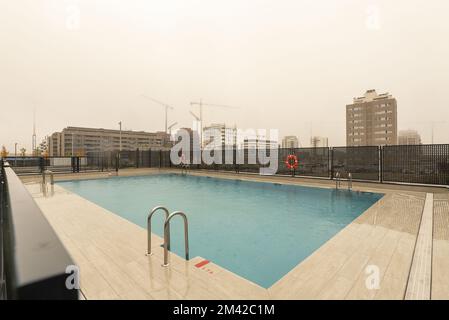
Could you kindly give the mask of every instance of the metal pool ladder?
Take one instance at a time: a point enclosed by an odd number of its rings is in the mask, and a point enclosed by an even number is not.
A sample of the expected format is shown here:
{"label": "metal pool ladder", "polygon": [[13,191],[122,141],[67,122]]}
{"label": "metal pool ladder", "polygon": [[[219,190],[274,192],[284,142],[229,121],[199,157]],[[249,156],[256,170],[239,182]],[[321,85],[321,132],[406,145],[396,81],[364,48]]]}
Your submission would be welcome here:
{"label": "metal pool ladder", "polygon": [[188,220],[186,214],[180,211],[179,211],[172,213],[166,220],[164,226],[164,262],[163,266],[166,267],[170,266],[169,265],[168,258],[168,253],[170,246],[170,223],[171,219],[178,215],[182,217],[184,221],[184,227],[185,249],[185,258],[188,262],[189,258],[189,251],[188,228]]}
{"label": "metal pool ladder", "polygon": [[348,190],[351,190],[352,188],[352,175],[349,171],[348,176]]}
{"label": "metal pool ladder", "polygon": [[[340,172],[336,172],[335,177],[336,185],[336,189],[339,189],[341,186],[341,176]],[[348,175],[348,180],[347,178],[348,184],[348,190],[352,190],[353,182],[352,175],[353,174],[349,172]]]}
{"label": "metal pool ladder", "polygon": [[[152,231],[151,225],[151,221],[153,216],[157,211],[161,210],[165,212],[165,220],[166,222],[170,215],[168,209],[162,206],[158,206],[158,207],[153,208],[149,215],[148,214],[147,223],[147,256],[152,255],[151,234],[151,229]],[[170,245],[168,245],[168,249],[170,249]]]}
{"label": "metal pool ladder", "polygon": [[51,176],[50,177],[51,193],[52,197],[54,194],[54,174],[53,172],[49,170],[46,170],[42,172],[42,178],[41,185],[42,191],[45,197],[47,196],[47,191],[48,193],[47,186],[47,175]]}
{"label": "metal pool ladder", "polygon": [[153,216],[156,212],[160,210],[164,211],[165,215],[164,230],[164,241],[163,245],[164,249],[164,263],[162,266],[166,267],[169,266],[168,257],[168,253],[170,249],[170,241],[171,243],[170,234],[170,221],[176,216],[181,216],[184,221],[184,227],[185,249],[185,256],[186,260],[189,260],[189,251],[188,228],[188,221],[187,217],[185,213],[179,211],[169,214],[168,209],[162,206],[158,206],[153,209],[148,216],[147,221],[147,256],[152,255],[151,234],[151,221]]}
{"label": "metal pool ladder", "polygon": [[335,177],[336,185],[336,189],[340,189],[339,188],[341,185],[341,177],[340,172],[336,172]]}

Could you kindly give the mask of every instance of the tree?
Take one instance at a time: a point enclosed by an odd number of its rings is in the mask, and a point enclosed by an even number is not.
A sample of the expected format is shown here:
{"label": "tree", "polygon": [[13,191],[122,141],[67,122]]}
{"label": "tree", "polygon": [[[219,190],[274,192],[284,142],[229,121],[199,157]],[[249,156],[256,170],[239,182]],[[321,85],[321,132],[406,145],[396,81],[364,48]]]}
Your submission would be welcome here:
{"label": "tree", "polygon": [[5,158],[9,155],[9,153],[4,145],[3,145],[0,152],[0,157]]}
{"label": "tree", "polygon": [[37,148],[36,149],[34,153],[37,156],[48,156],[48,145],[47,138],[44,138]]}
{"label": "tree", "polygon": [[47,138],[43,139],[38,148],[38,152],[37,154],[39,155],[43,155],[44,157],[47,153],[48,155],[48,148],[47,139],[45,139]]}
{"label": "tree", "polygon": [[76,154],[77,157],[83,157],[87,154],[86,153],[84,149],[81,149],[77,151]]}
{"label": "tree", "polygon": [[28,151],[24,148],[21,148],[20,151],[20,155],[23,157],[27,156],[26,155],[26,151]]}

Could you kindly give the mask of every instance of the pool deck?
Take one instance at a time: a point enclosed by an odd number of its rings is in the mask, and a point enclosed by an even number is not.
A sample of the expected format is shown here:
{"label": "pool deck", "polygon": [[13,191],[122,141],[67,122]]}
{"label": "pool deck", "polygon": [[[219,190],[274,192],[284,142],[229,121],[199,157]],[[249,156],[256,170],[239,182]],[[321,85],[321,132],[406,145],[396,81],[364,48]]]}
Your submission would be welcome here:
{"label": "pool deck", "polygon": [[[268,290],[199,257],[187,261],[175,255],[170,255],[170,267],[162,267],[163,260],[162,239],[153,234],[153,256],[146,256],[146,230],[56,185],[53,195],[44,196],[35,176],[22,178],[44,214],[80,268],[82,295],[86,299],[341,299],[449,299],[449,203],[449,190],[440,188],[413,187],[354,182],[353,190],[382,192],[385,196],[297,266]],[[279,177],[265,177],[253,175],[196,171],[188,174],[234,179],[253,180],[329,188],[335,188],[335,182],[322,180]],[[55,180],[112,178],[107,172],[69,175],[56,175]],[[152,169],[121,170],[119,176],[134,176],[173,171]]]}

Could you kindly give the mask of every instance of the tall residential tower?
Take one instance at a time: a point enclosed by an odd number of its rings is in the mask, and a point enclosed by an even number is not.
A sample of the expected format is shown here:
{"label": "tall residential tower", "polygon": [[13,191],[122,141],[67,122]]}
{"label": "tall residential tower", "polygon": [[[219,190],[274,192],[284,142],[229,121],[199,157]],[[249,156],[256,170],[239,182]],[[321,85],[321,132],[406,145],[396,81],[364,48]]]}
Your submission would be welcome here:
{"label": "tall residential tower", "polygon": [[393,96],[387,93],[379,94],[374,90],[368,90],[363,97],[354,98],[353,103],[346,106],[346,136],[347,146],[372,146],[397,145],[397,101]]}

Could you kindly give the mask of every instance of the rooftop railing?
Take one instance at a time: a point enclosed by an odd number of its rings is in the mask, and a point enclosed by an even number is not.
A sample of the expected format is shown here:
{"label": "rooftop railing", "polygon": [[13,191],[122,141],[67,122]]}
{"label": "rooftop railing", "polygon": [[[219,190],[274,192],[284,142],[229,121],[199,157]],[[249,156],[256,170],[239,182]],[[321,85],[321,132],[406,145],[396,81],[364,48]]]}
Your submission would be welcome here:
{"label": "rooftop railing", "polygon": [[[277,175],[332,179],[338,171],[345,180],[350,172],[354,181],[370,181],[382,183],[395,183],[449,186],[449,144],[438,145],[416,145],[343,147],[295,148],[281,148],[273,150],[278,154],[278,166]],[[142,150],[122,151],[92,152],[83,157],[14,157],[7,158],[18,175],[27,174],[31,172],[41,174],[47,169],[55,173],[73,173],[93,171],[114,171],[125,168],[177,168],[170,160],[170,150]],[[252,156],[257,155],[259,151],[252,149],[233,149],[232,163],[207,165],[204,161],[189,165],[192,170],[206,170],[231,171],[245,173],[258,173],[262,166],[258,164],[251,164],[248,160]],[[293,154],[298,158],[299,165],[293,172],[285,166],[286,157]],[[195,158],[201,158],[201,153],[194,156],[194,150],[185,156],[185,160],[189,163]],[[238,153],[243,153],[244,163],[237,161],[239,157]],[[223,153],[222,159],[225,159],[225,149]]]}
{"label": "rooftop railing", "polygon": [[0,178],[0,299],[32,300],[37,299],[78,299],[78,285],[79,281],[76,266],[61,242],[28,191],[7,162],[0,160],[1,169]]}
{"label": "rooftop railing", "polygon": [[[369,181],[381,183],[394,183],[418,185],[449,186],[449,144],[439,145],[412,145],[378,146],[303,148],[282,148],[266,151],[278,153],[278,166],[277,175],[331,179],[335,178],[335,173],[339,172],[342,179],[347,179],[350,172],[354,181]],[[200,169],[223,171],[233,171],[237,173],[258,173],[262,166],[258,164],[248,164],[249,153],[258,154],[257,150],[234,150],[233,160],[232,164],[216,164],[208,165],[203,162],[189,165],[191,170]],[[170,151],[154,151],[147,156],[149,166],[162,168],[175,167],[170,161]],[[298,160],[298,167],[293,171],[286,167],[285,161],[289,155],[295,155]],[[237,162],[237,152],[243,152],[245,160],[243,164]],[[185,157],[190,163],[193,158],[193,152]],[[225,159],[224,149],[222,159]],[[140,166],[146,167],[146,163]]]}

